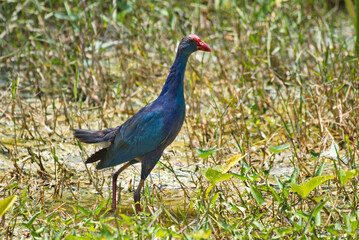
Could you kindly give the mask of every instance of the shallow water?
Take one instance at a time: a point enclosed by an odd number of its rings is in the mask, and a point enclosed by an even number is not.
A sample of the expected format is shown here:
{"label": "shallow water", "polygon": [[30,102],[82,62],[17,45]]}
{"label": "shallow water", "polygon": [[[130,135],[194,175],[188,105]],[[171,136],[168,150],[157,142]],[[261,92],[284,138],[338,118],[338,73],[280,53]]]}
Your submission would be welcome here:
{"label": "shallow water", "polygon": [[[58,126],[57,131],[64,131],[67,138],[62,139],[54,134],[48,144],[44,144],[41,140],[37,139],[33,140],[24,140],[18,137],[20,133],[19,128],[15,131],[12,121],[8,127],[8,119],[2,118],[0,121],[0,179],[4,179],[0,184],[0,189],[4,189],[13,183],[19,182],[18,187],[22,190],[27,183],[36,180],[41,183],[36,188],[41,188],[44,193],[45,199],[60,200],[59,204],[66,203],[71,206],[75,203],[79,203],[84,207],[92,208],[94,201],[98,202],[102,201],[99,191],[92,184],[91,178],[87,172],[87,168],[95,180],[102,194],[105,198],[109,198],[111,191],[111,176],[112,172],[121,166],[113,168],[97,171],[94,164],[84,165],[84,159],[100,148],[93,145],[81,144],[87,155],[82,157],[82,153],[67,126]],[[185,151],[184,142],[184,135],[183,131],[173,144],[165,151],[164,156],[161,160],[165,164],[173,168],[177,178],[169,171],[165,167],[158,164],[147,179],[148,185],[151,191],[161,192],[166,205],[177,207],[183,200],[184,196],[181,184],[190,190],[195,185],[190,181],[197,178],[194,170],[198,164],[189,161],[188,157],[183,152]],[[136,188],[139,181],[140,169],[140,164],[129,167],[118,177],[118,184],[122,187],[120,207],[121,212],[132,212],[133,193]],[[71,188],[71,192],[68,186],[62,186],[60,197],[54,197],[55,190],[54,186],[61,181],[61,167],[70,173],[71,178],[66,177],[66,182]],[[38,172],[40,168],[38,159],[34,161],[29,154],[28,148],[31,148],[34,153],[41,155],[41,162],[44,169],[53,179],[46,179],[41,182],[41,177]],[[124,118],[120,117],[116,114],[112,114],[111,124],[114,126],[123,122]],[[13,177],[19,170],[17,169],[21,169],[22,176],[22,181],[18,181]],[[95,120],[90,124],[92,129],[97,129],[98,122]],[[57,164],[51,149],[55,149],[57,160]],[[33,191],[33,192],[33,198],[42,198]],[[64,122],[64,119],[59,118],[58,123]],[[22,101],[35,101],[31,99]],[[37,120],[41,122],[42,118]],[[43,127],[42,130],[47,131]]]}
{"label": "shallow water", "polygon": [[[59,109],[59,113],[53,115],[47,114],[53,112],[52,106],[48,107],[47,113],[43,113],[41,107],[41,103],[37,98],[23,97],[22,104],[26,112],[20,109],[19,105],[15,105],[14,117],[18,123],[22,121],[22,125],[14,123],[11,116],[4,114],[0,121],[0,180],[0,190],[16,182],[19,182],[18,188],[23,189],[27,183],[35,180],[40,181],[41,177],[39,173],[39,161],[31,157],[28,151],[28,147],[37,155],[41,156],[41,162],[44,169],[54,179],[42,181],[51,186],[43,188],[44,196],[48,199],[54,200],[58,199],[60,204],[65,203],[70,206],[78,203],[85,207],[92,208],[94,202],[98,203],[102,201],[101,194],[105,199],[109,199],[111,192],[111,173],[119,167],[96,171],[94,163],[86,166],[83,161],[100,147],[92,145],[82,144],[83,154],[72,135],[71,127],[67,123],[65,115],[60,111],[63,107],[62,103],[58,99],[54,102],[55,110]],[[190,143],[189,138],[192,133],[187,133],[188,126],[191,122],[187,121],[176,139],[166,150],[161,160],[164,164],[173,168],[174,174],[159,163],[147,179],[147,183],[152,194],[160,194],[166,206],[174,209],[186,202],[183,186],[190,196],[194,193],[201,168],[213,167],[215,162],[223,165],[231,156],[239,154],[234,141],[230,136],[231,129],[229,125],[225,126],[221,136],[223,144],[223,152],[215,160],[211,158],[204,160],[195,155],[194,151],[189,148]],[[140,165],[135,165],[125,170],[117,180],[122,189],[120,206],[121,212],[132,213],[133,193],[138,184],[140,172]],[[286,175],[290,176],[294,169],[292,161],[293,154],[287,150],[276,155],[275,156],[269,178],[270,183],[276,184],[275,176],[281,179]],[[262,166],[265,170],[269,167],[267,162],[263,164],[258,149],[266,147],[261,130],[256,128],[251,128],[247,131],[251,139],[251,161],[254,166]],[[99,120],[99,110],[90,108],[82,111],[85,119],[74,116],[74,128],[79,127],[78,123],[82,122],[81,128],[104,129],[103,122]],[[119,109],[124,109],[123,105],[119,104],[118,109],[110,109],[104,110],[103,114],[110,128],[114,127],[125,121],[132,113],[121,115]],[[275,145],[283,142],[283,134],[277,133],[271,137],[270,144]],[[11,104],[9,91],[0,91],[0,95],[7,104]],[[332,161],[327,158],[324,172],[332,174],[333,166]],[[133,102],[134,112],[144,104],[136,98]],[[314,172],[314,164],[306,162],[305,167],[309,172]],[[28,135],[27,130],[23,125],[25,121],[30,131],[34,132],[34,137]],[[239,173],[239,164],[230,170],[235,173]],[[62,175],[61,168],[66,169],[65,179],[61,179]],[[206,110],[207,117],[214,114],[211,110]],[[34,190],[33,198],[41,198]],[[23,179],[18,180],[15,174],[20,174]],[[55,149],[57,161],[51,152]],[[238,186],[242,186],[243,182],[235,181]],[[54,192],[58,193],[60,191],[59,197],[54,197]],[[213,115],[211,121],[216,122],[216,118]],[[92,177],[96,183],[97,189],[92,182]],[[63,181],[67,182],[68,186],[63,185]],[[295,167],[301,163],[294,162]],[[61,189],[55,189],[59,184]],[[76,109],[76,102],[72,107]],[[87,168],[92,176],[88,175]],[[54,130],[52,127],[56,121]],[[195,125],[190,128],[196,129]],[[70,185],[72,190],[68,190]]]}

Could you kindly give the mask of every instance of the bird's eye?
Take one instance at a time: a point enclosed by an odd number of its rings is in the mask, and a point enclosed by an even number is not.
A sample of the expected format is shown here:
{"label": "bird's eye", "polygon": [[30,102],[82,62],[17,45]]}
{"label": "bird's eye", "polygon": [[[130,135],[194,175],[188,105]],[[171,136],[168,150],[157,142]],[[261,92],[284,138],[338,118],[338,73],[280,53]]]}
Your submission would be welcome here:
{"label": "bird's eye", "polygon": [[190,41],[191,44],[198,42],[196,40],[191,38]]}

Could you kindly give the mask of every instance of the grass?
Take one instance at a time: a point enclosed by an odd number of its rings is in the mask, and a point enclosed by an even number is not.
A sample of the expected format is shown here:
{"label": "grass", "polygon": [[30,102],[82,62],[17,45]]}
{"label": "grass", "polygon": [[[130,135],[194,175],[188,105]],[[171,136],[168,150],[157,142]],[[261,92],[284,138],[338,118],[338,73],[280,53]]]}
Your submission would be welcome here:
{"label": "grass", "polygon": [[[0,157],[0,199],[16,195],[16,201],[0,220],[0,235],[7,239],[19,238],[82,239],[106,238],[227,239],[317,239],[357,239],[359,222],[358,199],[358,101],[359,97],[358,60],[355,56],[355,29],[342,1],[196,1],[154,2],[125,1],[15,1],[6,1],[0,7]],[[110,214],[110,170],[96,171],[93,166],[85,166],[82,162],[95,148],[79,144],[72,137],[71,128],[100,129],[117,126],[143,106],[158,96],[175,56],[176,47],[182,36],[197,33],[214,51],[210,54],[195,53],[191,56],[186,74],[185,93],[187,108],[186,122],[178,138],[167,150],[149,179],[142,194],[145,212],[133,215],[131,203],[133,191],[139,179],[137,167],[127,170],[120,182],[122,189],[120,214]]]}

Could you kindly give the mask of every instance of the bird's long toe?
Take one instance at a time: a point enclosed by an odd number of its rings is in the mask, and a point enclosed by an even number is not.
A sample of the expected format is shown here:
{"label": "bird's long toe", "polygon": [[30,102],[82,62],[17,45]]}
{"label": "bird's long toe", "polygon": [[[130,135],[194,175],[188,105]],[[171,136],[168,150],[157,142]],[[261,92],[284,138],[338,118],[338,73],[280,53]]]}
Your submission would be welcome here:
{"label": "bird's long toe", "polygon": [[140,203],[136,203],[135,206],[136,213],[142,212],[142,207]]}

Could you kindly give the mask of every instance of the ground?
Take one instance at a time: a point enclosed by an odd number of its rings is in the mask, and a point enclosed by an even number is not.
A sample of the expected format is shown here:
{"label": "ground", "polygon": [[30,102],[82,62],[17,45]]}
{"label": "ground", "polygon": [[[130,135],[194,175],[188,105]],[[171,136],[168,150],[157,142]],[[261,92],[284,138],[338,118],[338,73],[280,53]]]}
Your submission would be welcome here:
{"label": "ground", "polygon": [[[355,49],[356,31],[349,14],[351,6],[339,1],[224,1],[127,2],[113,1],[58,1],[54,2],[10,1],[0,8],[0,103],[0,199],[16,195],[16,200],[0,222],[0,234],[7,238],[111,238],[240,239],[293,238],[354,239],[358,237],[359,214],[357,189],[359,89],[358,60]],[[78,143],[72,136],[72,128],[102,129],[117,126],[158,96],[174,59],[177,45],[183,36],[191,33],[200,36],[212,49],[211,53],[196,52],[190,57],[185,76],[186,120],[180,133],[149,177],[142,195],[143,213],[135,215],[132,206],[133,192],[139,180],[140,166],[131,167],[120,176],[121,198],[117,215],[110,212],[111,174],[115,168],[97,171],[94,165],[84,165],[85,159],[101,147]]]}

